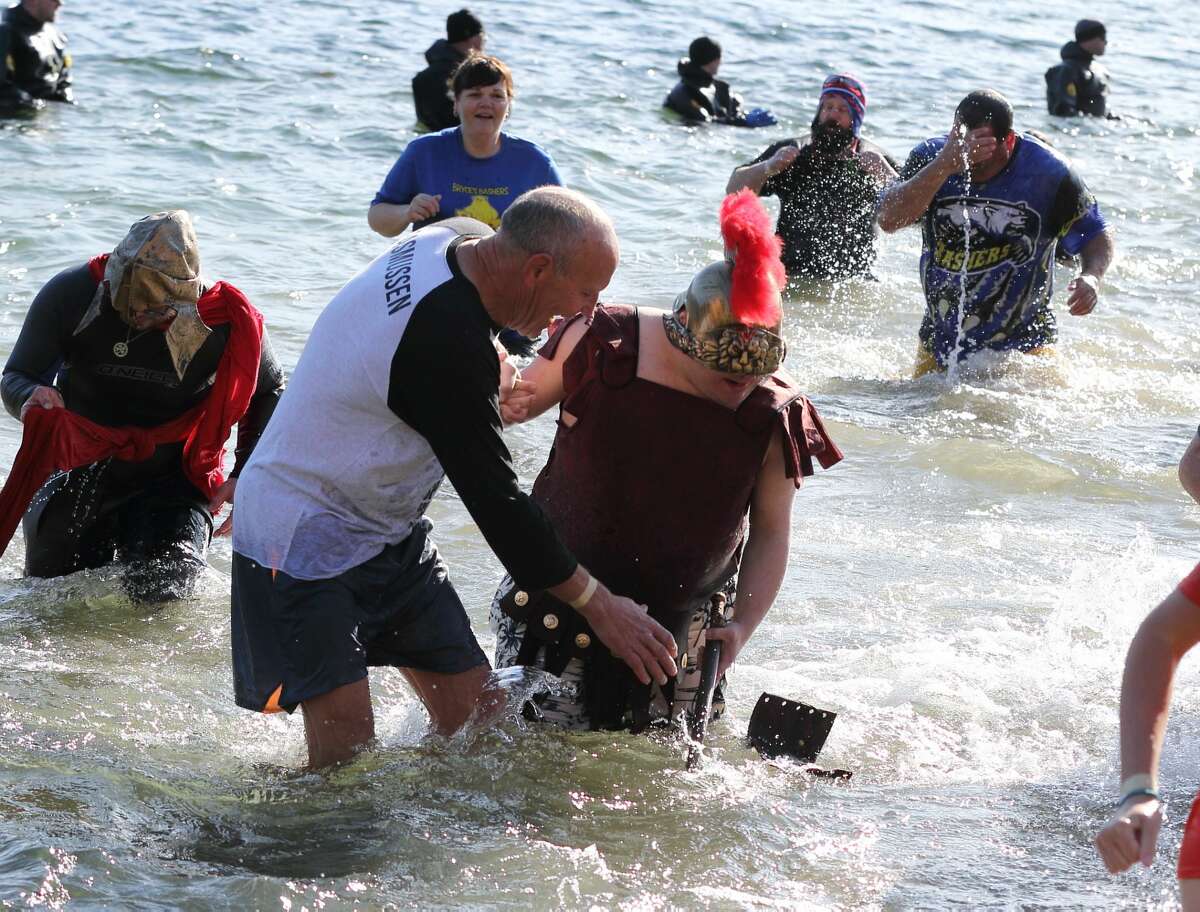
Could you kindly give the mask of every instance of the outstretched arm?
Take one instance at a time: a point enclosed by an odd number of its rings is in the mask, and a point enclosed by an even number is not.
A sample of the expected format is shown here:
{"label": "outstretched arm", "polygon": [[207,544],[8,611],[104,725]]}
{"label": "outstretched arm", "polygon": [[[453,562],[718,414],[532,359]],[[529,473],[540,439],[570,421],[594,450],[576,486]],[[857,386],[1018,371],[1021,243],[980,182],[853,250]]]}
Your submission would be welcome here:
{"label": "outstretched arm", "polygon": [[[506,424],[519,423],[539,416],[564,398],[563,366],[589,327],[589,322],[581,317],[566,327],[553,358],[546,358],[539,355],[525,368],[517,373],[509,388],[514,392],[501,397],[502,416]],[[509,399],[515,393],[520,395],[518,407],[509,407]],[[502,371],[502,389],[506,381],[506,371]]]}
{"label": "outstretched arm", "polygon": [[1178,477],[1183,488],[1196,502],[1200,504],[1200,430],[1192,438],[1178,465]]}
{"label": "outstretched arm", "polygon": [[1121,789],[1123,800],[1110,820],[1096,837],[1095,844],[1110,873],[1120,873],[1139,861],[1147,867],[1152,863],[1162,819],[1162,805],[1155,795],[1147,793],[1157,791],[1157,775],[1175,671],[1181,659],[1200,639],[1200,608],[1178,589],[1161,603],[1143,622],[1133,640],[1126,658],[1121,695],[1120,711]]}
{"label": "outstretched arm", "polygon": [[789,556],[791,511],[795,490],[795,482],[786,476],[781,436],[778,432],[772,440],[752,497],[748,538],[744,550],[737,584],[734,619],[726,627],[707,630],[706,637],[724,642],[719,673],[723,674],[733,663],[773,604],[785,574]]}

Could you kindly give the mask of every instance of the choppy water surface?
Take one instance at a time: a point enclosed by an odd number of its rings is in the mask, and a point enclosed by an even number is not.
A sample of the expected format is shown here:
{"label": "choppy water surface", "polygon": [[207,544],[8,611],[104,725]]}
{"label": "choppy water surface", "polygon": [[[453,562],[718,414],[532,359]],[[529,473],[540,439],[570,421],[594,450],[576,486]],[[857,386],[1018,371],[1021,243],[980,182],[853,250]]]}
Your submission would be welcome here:
{"label": "choppy water surface", "polygon": [[[856,68],[871,86],[868,133],[897,156],[948,126],[953,105],[970,88],[991,83],[1015,100],[1020,126],[1043,129],[1079,165],[1117,228],[1120,252],[1097,313],[1081,320],[1062,313],[1058,356],[944,378],[909,379],[921,306],[915,229],[885,240],[876,282],[802,289],[788,305],[789,365],[829,419],[847,461],[808,483],[795,504],[792,562],[780,599],[736,669],[729,718],[712,729],[713,752],[699,773],[682,773],[683,748],[669,741],[504,728],[445,746],[423,741],[424,715],[397,675],[374,675],[382,748],[325,778],[301,772],[301,721],[259,718],[232,706],[228,651],[228,542],[218,543],[199,597],[153,614],[130,608],[107,573],[46,582],[20,580],[21,543],[4,558],[0,602],[0,902],[58,908],[817,908],[1173,908],[1172,862],[1199,763],[1200,695],[1193,659],[1182,671],[1163,772],[1173,814],[1154,869],[1110,881],[1087,843],[1113,795],[1119,667],[1136,623],[1194,561],[1199,510],[1179,492],[1173,467],[1200,417],[1197,334],[1199,111],[1187,75],[1192,43],[1170,3],[1094,3],[1085,12],[1109,23],[1114,108],[1138,117],[1115,123],[1051,122],[1044,114],[1042,77],[1079,11],[1031,3],[879,2],[826,12],[777,0],[704,9],[661,1],[530,2],[480,7],[496,51],[515,67],[520,94],[511,129],[550,148],[567,180],[599,198],[617,221],[624,257],[607,299],[662,306],[717,250],[714,213],[730,169],[811,120],[819,79],[831,68]],[[315,316],[336,289],[387,244],[366,228],[365,205],[413,130],[408,80],[449,8],[431,3],[232,2],[132,4],[104,0],[65,7],[81,104],[0,129],[0,345],[7,353],[35,291],[57,270],[112,247],[131,221],[151,210],[182,205],[194,213],[208,272],[237,282],[265,312],[284,362],[293,365]],[[682,130],[658,113],[678,54],[702,30],[725,44],[725,75],[750,99],[782,116],[778,130]],[[841,712],[823,760],[858,771],[849,788],[811,781],[792,766],[762,762],[738,740],[761,689],[809,700]],[[484,640],[487,601],[500,570],[451,491],[432,505],[439,539]],[[547,418],[510,435],[523,478],[533,479],[554,428]],[[8,466],[20,438],[16,421],[0,425],[0,455]]]}

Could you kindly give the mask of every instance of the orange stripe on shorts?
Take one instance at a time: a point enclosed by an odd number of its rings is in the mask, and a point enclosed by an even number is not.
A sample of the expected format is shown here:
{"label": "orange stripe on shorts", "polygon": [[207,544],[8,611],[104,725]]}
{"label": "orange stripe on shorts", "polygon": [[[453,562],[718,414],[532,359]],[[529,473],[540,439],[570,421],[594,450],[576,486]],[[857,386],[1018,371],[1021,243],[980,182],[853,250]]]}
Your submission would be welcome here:
{"label": "orange stripe on shorts", "polygon": [[280,684],[271,695],[261,712],[265,714],[270,714],[284,711],[279,702],[282,692],[282,684]]}

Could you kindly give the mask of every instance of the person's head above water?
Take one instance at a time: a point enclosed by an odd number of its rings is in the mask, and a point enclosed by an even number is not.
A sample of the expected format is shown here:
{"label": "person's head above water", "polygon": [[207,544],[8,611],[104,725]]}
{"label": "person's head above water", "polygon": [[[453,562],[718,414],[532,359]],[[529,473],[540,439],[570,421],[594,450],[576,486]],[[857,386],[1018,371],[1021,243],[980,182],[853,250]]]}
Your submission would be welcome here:
{"label": "person's head above water", "polygon": [[831,74],[823,84],[817,111],[811,124],[812,148],[815,153],[831,156],[835,156],[847,149],[860,133],[867,105],[865,85],[851,74]]}
{"label": "person's head above water", "polygon": [[461,118],[463,135],[497,142],[502,125],[510,113],[515,90],[512,74],[508,67],[496,57],[472,53],[458,66],[451,79],[454,113]]}
{"label": "person's head above water", "polygon": [[864,83],[852,74],[844,73],[828,75],[822,86],[816,120],[822,123],[833,123],[845,129],[851,130],[854,136],[859,136],[867,107],[867,96]]}
{"label": "person's head above water", "polygon": [[482,51],[486,38],[482,23],[468,10],[464,8],[448,16],[446,22],[447,41],[457,46],[464,52],[475,51]]}
{"label": "person's head above water", "polygon": [[1013,130],[1013,110],[1009,101],[997,91],[990,89],[981,89],[969,93],[956,107],[951,139],[956,136],[964,143],[971,133],[981,133],[996,139],[994,150],[988,158],[975,161],[969,168],[971,180],[983,182],[989,180],[1004,168],[1012,156],[1017,144],[1017,137]]}
{"label": "person's head above water", "polygon": [[523,193],[503,213],[499,230],[479,245],[490,249],[491,295],[479,289],[489,312],[498,323],[535,336],[557,315],[590,314],[619,263],[619,244],[610,218],[596,203],[580,192],[557,186],[546,186]]}
{"label": "person's head above water", "polygon": [[58,11],[62,4],[62,0],[22,0],[21,7],[35,20],[42,23],[49,23],[54,21]]}
{"label": "person's head above water", "polygon": [[1101,21],[1089,19],[1081,19],[1075,24],[1075,41],[1085,51],[1095,56],[1100,56],[1104,54],[1106,47],[1106,28]]}
{"label": "person's head above water", "polygon": [[997,91],[989,89],[974,90],[962,99],[955,111],[956,122],[969,131],[990,125],[994,137],[999,141],[1005,140],[1012,131],[1013,117],[1013,109],[1008,100]]}
{"label": "person's head above water", "polygon": [[744,398],[760,379],[773,373],[786,356],[786,345],[780,333],[782,321],[782,289],[787,279],[780,256],[782,242],[775,236],[770,217],[760,200],[747,188],[725,197],[720,210],[721,230],[725,245],[725,260],[705,267],[693,277],[687,289],[678,296],[672,313],[663,320],[669,342],[702,366],[727,376]]}
{"label": "person's head above water", "polygon": [[688,50],[688,57],[692,63],[703,69],[711,75],[716,75],[720,66],[722,54],[721,46],[717,42],[706,36],[702,36],[692,41]]}

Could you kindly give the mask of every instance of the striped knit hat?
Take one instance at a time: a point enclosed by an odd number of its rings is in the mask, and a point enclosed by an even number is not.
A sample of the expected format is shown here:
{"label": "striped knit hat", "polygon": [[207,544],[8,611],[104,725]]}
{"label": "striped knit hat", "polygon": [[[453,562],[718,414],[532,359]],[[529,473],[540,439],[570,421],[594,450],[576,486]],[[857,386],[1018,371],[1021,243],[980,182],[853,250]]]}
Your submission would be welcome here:
{"label": "striped knit hat", "polygon": [[867,105],[867,99],[865,85],[856,77],[850,74],[832,74],[824,81],[821,93],[822,98],[828,94],[835,94],[845,98],[849,105],[851,113],[853,134],[857,137],[860,132]]}

